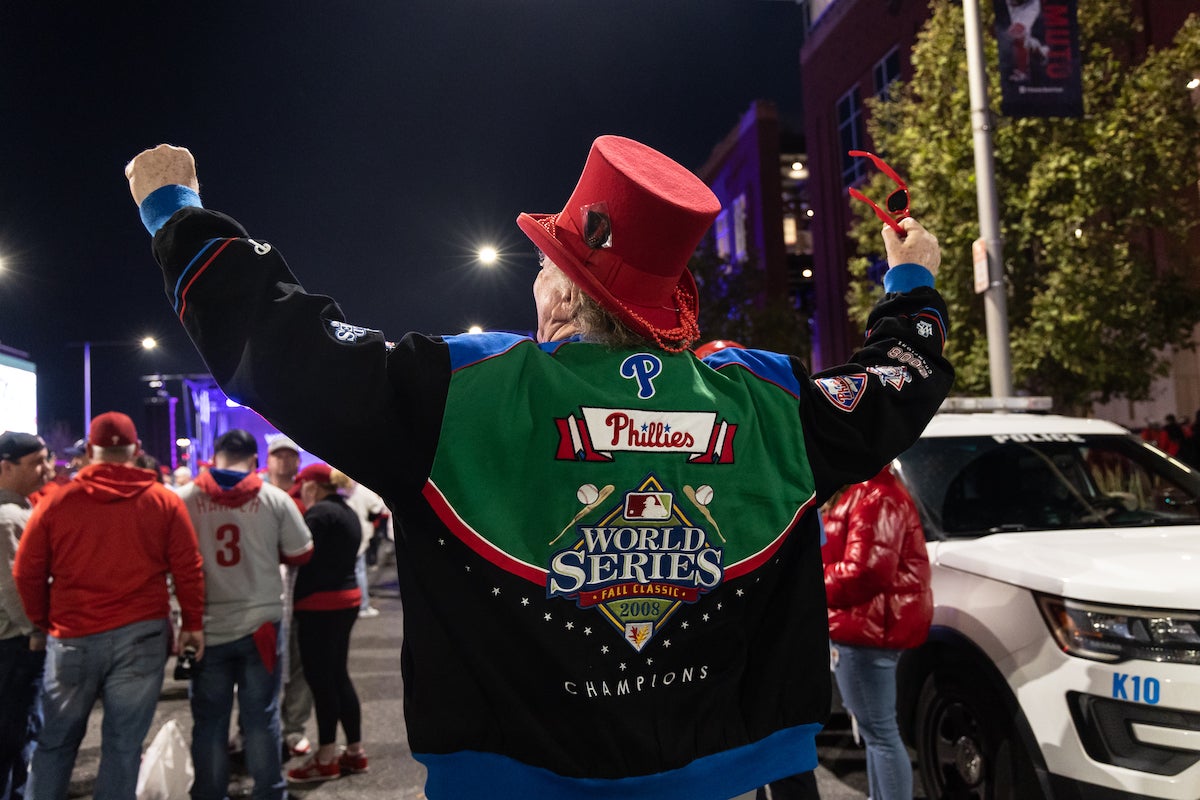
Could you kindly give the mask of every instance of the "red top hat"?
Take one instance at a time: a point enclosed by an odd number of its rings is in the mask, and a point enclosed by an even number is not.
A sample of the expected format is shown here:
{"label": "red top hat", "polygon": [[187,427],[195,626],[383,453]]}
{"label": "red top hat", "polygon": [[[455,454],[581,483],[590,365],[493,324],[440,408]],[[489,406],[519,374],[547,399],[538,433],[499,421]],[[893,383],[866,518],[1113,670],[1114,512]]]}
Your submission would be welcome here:
{"label": "red top hat", "polygon": [[678,353],[699,336],[697,289],[687,263],[720,210],[720,203],[708,187],[690,171],[648,146],[617,136],[601,136],[594,141],[582,174],[564,210],[557,214],[520,214],[516,222],[528,237],[579,287],[635,331],[657,342],[664,349]]}

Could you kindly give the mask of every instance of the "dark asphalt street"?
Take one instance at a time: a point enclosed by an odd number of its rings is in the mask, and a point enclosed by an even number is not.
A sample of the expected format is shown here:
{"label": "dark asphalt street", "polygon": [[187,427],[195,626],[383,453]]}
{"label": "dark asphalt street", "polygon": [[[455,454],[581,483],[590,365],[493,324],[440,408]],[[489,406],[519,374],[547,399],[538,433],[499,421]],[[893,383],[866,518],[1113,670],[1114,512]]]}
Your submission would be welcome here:
{"label": "dark asphalt street", "polygon": [[[384,578],[372,590],[373,604],[382,612],[378,617],[358,620],[353,632],[350,662],[351,673],[362,703],[364,739],[370,762],[370,772],[290,790],[293,797],[321,800],[423,800],[424,768],[411,757],[403,718],[400,664],[402,607],[394,584]],[[818,741],[821,764],[817,771],[822,800],[861,800],[866,797],[865,759],[862,749],[853,743],[845,716],[836,716]],[[189,742],[191,723],[186,684],[171,678],[174,657],[169,662],[162,696],[147,739],[147,745],[166,721],[174,719]],[[101,710],[94,711],[72,775],[70,798],[90,798],[99,760]],[[230,798],[249,797],[250,778],[237,774],[230,787]],[[308,724],[309,737],[315,739],[315,718]],[[291,766],[301,764],[301,759],[293,759]]]}

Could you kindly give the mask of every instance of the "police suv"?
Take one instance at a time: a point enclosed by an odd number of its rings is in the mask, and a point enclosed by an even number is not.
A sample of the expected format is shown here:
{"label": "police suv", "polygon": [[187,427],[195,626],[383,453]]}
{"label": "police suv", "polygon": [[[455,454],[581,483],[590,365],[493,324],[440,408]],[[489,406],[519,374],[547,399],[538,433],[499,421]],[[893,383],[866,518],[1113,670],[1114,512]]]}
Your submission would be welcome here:
{"label": "police suv", "polygon": [[901,727],[915,751],[927,796],[931,798],[1200,798],[1200,475],[1111,422],[1031,413],[961,413],[944,409],[894,466],[921,510],[931,560],[935,610],[929,642],[905,655],[898,672]]}

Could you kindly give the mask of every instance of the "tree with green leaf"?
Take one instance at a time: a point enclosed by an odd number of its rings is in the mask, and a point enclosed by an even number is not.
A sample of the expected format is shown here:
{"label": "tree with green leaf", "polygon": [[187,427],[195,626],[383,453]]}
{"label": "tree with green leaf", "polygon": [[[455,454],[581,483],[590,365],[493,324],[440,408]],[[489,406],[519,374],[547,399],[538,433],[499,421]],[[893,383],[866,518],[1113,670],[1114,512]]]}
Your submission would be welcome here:
{"label": "tree with green leaf", "polygon": [[[1200,18],[1189,18],[1170,46],[1135,59],[1130,44],[1141,22],[1125,0],[1090,0],[1079,8],[1085,114],[1082,118],[1006,118],[999,114],[1000,90],[995,37],[985,35],[996,179],[999,195],[1014,388],[1053,398],[1057,407],[1078,412],[1115,397],[1146,400],[1153,379],[1169,372],[1171,348],[1192,348],[1192,331],[1200,320],[1199,257],[1187,244],[1197,222],[1197,187],[1200,176],[1200,114],[1184,84],[1200,64]],[[948,303],[951,321],[946,352],[957,368],[956,394],[988,395],[989,371],[983,299],[975,293],[970,245],[979,235],[963,12],[959,2],[931,0],[931,16],[912,49],[913,81],[890,88],[891,101],[871,100],[869,130],[877,152],[907,178],[915,216],[937,234],[944,253],[937,285]],[[878,255],[853,258],[848,301],[853,319],[862,321],[882,290],[875,278]],[[863,207],[851,234],[860,255],[878,251],[879,221]],[[885,196],[891,182],[877,174],[867,189],[868,196]],[[984,31],[993,30],[990,3],[983,2]]]}
{"label": "tree with green leaf", "polygon": [[799,356],[807,362],[811,353],[811,341],[807,316],[798,309],[789,293],[769,291],[767,273],[757,258],[752,255],[743,260],[721,257],[709,246],[701,248],[688,263],[696,280],[700,297],[699,323],[703,342],[717,339],[732,340],[744,346]]}

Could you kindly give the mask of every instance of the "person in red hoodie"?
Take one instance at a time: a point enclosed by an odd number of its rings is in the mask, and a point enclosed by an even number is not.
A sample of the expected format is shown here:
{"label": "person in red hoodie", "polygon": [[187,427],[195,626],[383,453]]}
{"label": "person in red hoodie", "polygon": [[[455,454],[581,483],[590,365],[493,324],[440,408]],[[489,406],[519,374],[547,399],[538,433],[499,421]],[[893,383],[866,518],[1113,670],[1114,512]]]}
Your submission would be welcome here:
{"label": "person in red hoodie", "polygon": [[203,658],[204,576],[196,536],[183,500],[160,483],[153,472],[132,466],[140,445],[132,419],[119,412],[105,412],[91,421],[87,447],[91,461],[72,482],[37,505],[21,538],[14,565],[15,582],[29,620],[49,634],[43,687],[44,721],[27,788],[28,796],[53,800],[66,797],[75,758],[93,705],[101,697],[104,711],[100,762],[94,796],[134,799],[141,752],[161,690],[172,634],[169,618],[167,574],[171,574],[182,615],[179,651],[192,647]]}
{"label": "person in red hoodie", "polygon": [[913,774],[908,754],[900,736],[896,715],[896,667],[902,651],[925,642],[932,619],[930,569],[923,531],[915,503],[887,466],[871,480],[848,487],[824,517],[827,540],[822,550],[832,655],[836,681],[846,707],[854,716],[866,744],[869,793],[873,800],[910,800],[913,795]]}

